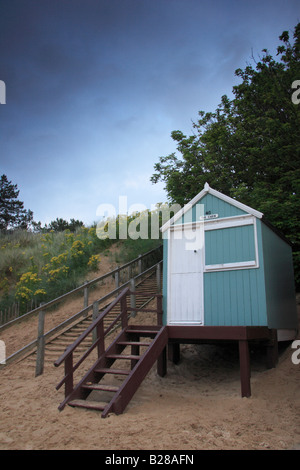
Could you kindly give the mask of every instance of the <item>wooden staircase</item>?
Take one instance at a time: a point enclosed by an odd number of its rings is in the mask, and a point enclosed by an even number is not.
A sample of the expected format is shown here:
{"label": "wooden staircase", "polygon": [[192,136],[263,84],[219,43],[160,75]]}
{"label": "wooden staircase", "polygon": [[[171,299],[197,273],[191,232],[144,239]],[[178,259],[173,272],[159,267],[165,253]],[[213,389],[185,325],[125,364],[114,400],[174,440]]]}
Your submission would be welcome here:
{"label": "wooden staircase", "polygon": [[[121,414],[156,361],[158,365],[158,372],[162,377],[165,373],[166,355],[166,348],[168,340],[167,328],[162,325],[162,295],[143,292],[131,292],[127,287],[73,343],[54,364],[58,366],[64,362],[65,366],[65,376],[55,388],[59,389],[64,383],[65,387],[65,398],[59,407],[60,411],[67,405],[101,411],[103,419],[110,413]],[[132,306],[127,306],[129,295],[146,296],[157,299],[156,309],[150,309],[137,307],[133,310],[157,313],[157,325],[146,326],[142,325],[128,325],[128,312],[132,310]],[[75,370],[84,362],[91,352],[97,350],[97,359],[74,387],[73,383]],[[121,322],[122,327],[121,332],[107,345],[107,336],[117,321]],[[93,335],[94,339],[91,346],[87,349],[79,359],[76,353],[87,340],[89,335]],[[108,319],[110,314],[118,306],[119,314],[109,326],[104,327],[104,321]],[[73,364],[75,357],[77,362]]]}
{"label": "wooden staircase", "polygon": [[[76,339],[89,327],[92,321],[92,314],[91,314],[85,318],[81,319],[53,338],[45,346],[45,355],[44,360],[45,364],[53,366],[53,363],[57,357],[63,354],[67,347],[73,344]],[[149,292],[155,292],[157,289],[157,281],[155,273],[148,276],[136,285],[136,290],[138,294],[136,297],[136,307],[141,309],[147,305],[151,301],[151,297],[149,297]],[[104,329],[108,328],[111,323],[115,320],[120,313],[120,305],[116,304],[104,318]],[[88,347],[92,345],[92,337],[87,337],[83,343],[76,350],[75,356],[79,357]],[[29,360],[34,367],[36,363],[36,351],[35,351],[29,355]],[[109,304],[100,308],[99,313],[101,314],[108,306]]]}
{"label": "wooden staircase", "polygon": [[[99,359],[78,385],[68,403],[70,406],[91,409],[101,411],[103,419],[110,413],[121,414],[154,364],[162,353],[167,343],[167,332],[165,327],[153,326],[127,326],[120,334],[107,350],[104,356]],[[123,379],[121,383],[117,384],[120,379]]]}

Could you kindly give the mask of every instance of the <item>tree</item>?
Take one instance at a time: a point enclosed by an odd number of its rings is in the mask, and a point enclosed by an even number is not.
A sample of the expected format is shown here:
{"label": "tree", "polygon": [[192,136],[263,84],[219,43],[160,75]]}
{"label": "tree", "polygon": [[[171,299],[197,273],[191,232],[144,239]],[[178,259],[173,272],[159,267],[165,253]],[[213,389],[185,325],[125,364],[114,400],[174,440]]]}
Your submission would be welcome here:
{"label": "tree", "polygon": [[18,199],[19,191],[16,184],[12,184],[12,182],[8,180],[7,176],[3,174],[0,180],[0,230],[6,230],[10,228],[18,228],[27,229],[33,219],[33,212],[29,210],[24,210],[24,203]]}
{"label": "tree", "polygon": [[70,230],[71,232],[75,232],[77,228],[81,227],[84,225],[82,221],[71,219],[70,222],[67,221],[61,218],[57,218],[55,221],[51,221],[48,228],[50,230],[59,231]]}
{"label": "tree", "polygon": [[76,230],[77,229],[84,226],[84,224],[83,222],[79,220],[75,220],[73,217],[71,220],[70,218],[70,224],[69,222],[68,227],[71,232],[75,232]]}
{"label": "tree", "polygon": [[71,219],[70,222],[69,222],[64,219],[60,218],[56,218],[56,220],[50,222],[49,225],[45,224],[43,228],[40,222],[32,222],[33,230],[36,232],[47,232],[51,231],[60,232],[66,230],[70,230],[71,232],[75,232],[77,228],[84,226],[83,222],[79,220]]}
{"label": "tree", "polygon": [[50,230],[52,230],[56,232],[64,231],[64,230],[68,229],[69,225],[67,221],[61,218],[56,218],[56,220],[55,221],[51,221],[48,228]]}
{"label": "tree", "polygon": [[243,82],[233,88],[234,99],[223,96],[220,104],[215,112],[200,111],[198,122],[193,123],[194,134],[188,137],[180,131],[173,131],[171,135],[177,146],[180,157],[174,153],[165,157],[160,157],[151,180],[154,183],[163,180],[170,201],[183,205],[195,196],[203,187],[206,181],[218,190],[247,204],[263,212],[267,218],[289,238],[294,247],[294,259],[297,282],[300,286],[300,229],[299,225],[300,203],[299,193],[300,185],[300,103],[295,105],[293,83],[300,78],[300,22],[294,29],[294,41],[291,45],[289,33],[285,30],[279,38],[282,43],[277,49],[279,60],[275,60],[264,48],[262,58],[258,62],[253,58],[254,65],[248,65],[244,70],[238,69],[235,73]]}

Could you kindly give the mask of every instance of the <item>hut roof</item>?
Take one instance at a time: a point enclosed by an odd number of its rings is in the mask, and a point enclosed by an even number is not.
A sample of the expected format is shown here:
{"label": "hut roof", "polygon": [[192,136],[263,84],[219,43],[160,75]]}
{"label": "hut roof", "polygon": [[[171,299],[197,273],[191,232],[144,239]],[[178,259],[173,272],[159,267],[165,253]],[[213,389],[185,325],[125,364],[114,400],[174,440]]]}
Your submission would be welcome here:
{"label": "hut roof", "polygon": [[238,208],[243,211],[252,215],[262,220],[264,214],[228,196],[227,196],[220,192],[210,187],[208,183],[205,183],[203,190],[200,192],[188,203],[180,210],[167,222],[162,226],[161,231],[164,232],[169,228],[193,206],[204,197],[208,193]]}

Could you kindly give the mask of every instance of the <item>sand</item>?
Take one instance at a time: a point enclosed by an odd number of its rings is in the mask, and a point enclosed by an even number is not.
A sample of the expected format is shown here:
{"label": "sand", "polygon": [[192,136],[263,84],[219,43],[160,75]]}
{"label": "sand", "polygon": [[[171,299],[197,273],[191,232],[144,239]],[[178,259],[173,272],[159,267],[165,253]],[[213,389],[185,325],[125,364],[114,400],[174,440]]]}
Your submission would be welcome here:
{"label": "sand", "polygon": [[[168,372],[165,378],[158,377],[155,366],[151,370],[122,415],[111,414],[105,419],[96,411],[72,408],[68,406],[60,413],[57,408],[63,397],[63,390],[56,391],[55,387],[63,375],[63,367],[57,369],[50,363],[46,365],[44,374],[34,378],[34,363],[28,358],[17,363],[13,363],[0,370],[1,387],[0,392],[1,407],[0,412],[0,450],[7,450],[205,450],[279,450],[300,449],[300,365],[293,364],[291,343],[280,347],[279,363],[275,369],[266,369],[263,352],[255,349],[251,350],[251,381],[252,397],[241,399],[238,355],[237,348],[208,345],[181,345],[181,362],[177,365],[168,362]],[[31,322],[27,322],[6,332],[5,339],[15,344],[22,343],[22,338],[30,336]]]}

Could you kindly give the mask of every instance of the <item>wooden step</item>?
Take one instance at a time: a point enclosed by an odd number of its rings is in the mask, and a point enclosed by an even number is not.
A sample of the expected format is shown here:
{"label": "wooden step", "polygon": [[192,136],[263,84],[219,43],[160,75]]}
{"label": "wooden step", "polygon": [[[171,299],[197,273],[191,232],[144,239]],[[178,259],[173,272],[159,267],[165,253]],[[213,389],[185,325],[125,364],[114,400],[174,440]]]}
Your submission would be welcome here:
{"label": "wooden step", "polygon": [[[57,358],[60,355],[64,352],[64,350],[63,348],[59,349],[60,348],[54,349],[50,349],[46,348],[45,350],[45,354],[49,357]],[[74,352],[74,356],[83,355],[84,352],[85,354],[86,349],[82,349],[76,348],[78,349]]]}
{"label": "wooden step", "polygon": [[127,332],[129,334],[137,334],[145,336],[156,336],[158,332],[159,331],[154,330],[138,329],[128,329]]}
{"label": "wooden step", "polygon": [[140,358],[140,356],[138,355],[128,355],[116,354],[113,354],[105,356],[110,359],[120,359],[135,360],[139,360]]}
{"label": "wooden step", "polygon": [[51,345],[59,346],[63,346],[61,347],[65,346],[65,347],[67,346],[66,341],[65,341],[61,339],[56,339],[58,340],[54,340],[48,343],[47,342],[47,346],[53,346]]}
{"label": "wooden step", "polygon": [[96,374],[97,373],[106,374],[124,375],[129,375],[131,371],[126,370],[122,369],[103,368],[102,368],[98,369],[95,369]]}
{"label": "wooden step", "polygon": [[119,387],[111,385],[101,384],[96,384],[92,383],[90,384],[84,384],[83,383],[82,388],[86,389],[102,391],[115,392],[119,391]]}
{"label": "wooden step", "polygon": [[[61,337],[72,338],[76,338],[76,339],[81,335],[77,334],[73,329],[71,330],[70,330],[62,334]],[[83,331],[85,331],[84,329]]]}
{"label": "wooden step", "polygon": [[96,410],[101,411],[103,411],[107,405],[107,403],[103,402],[92,401],[88,400],[75,399],[71,401],[67,404],[73,407],[78,407],[83,408]]}
{"label": "wooden step", "polygon": [[[46,344],[46,350],[50,350],[48,351],[55,350],[64,350],[73,343],[62,342],[56,343],[57,342],[54,342]],[[86,350],[90,345],[91,347],[92,342],[87,343],[83,343],[83,341],[78,348],[75,350]]]}
{"label": "wooden step", "polygon": [[151,345],[151,343],[147,342],[143,342],[127,341],[121,341],[116,344],[127,346],[125,345],[138,346],[147,346],[147,347]]}

